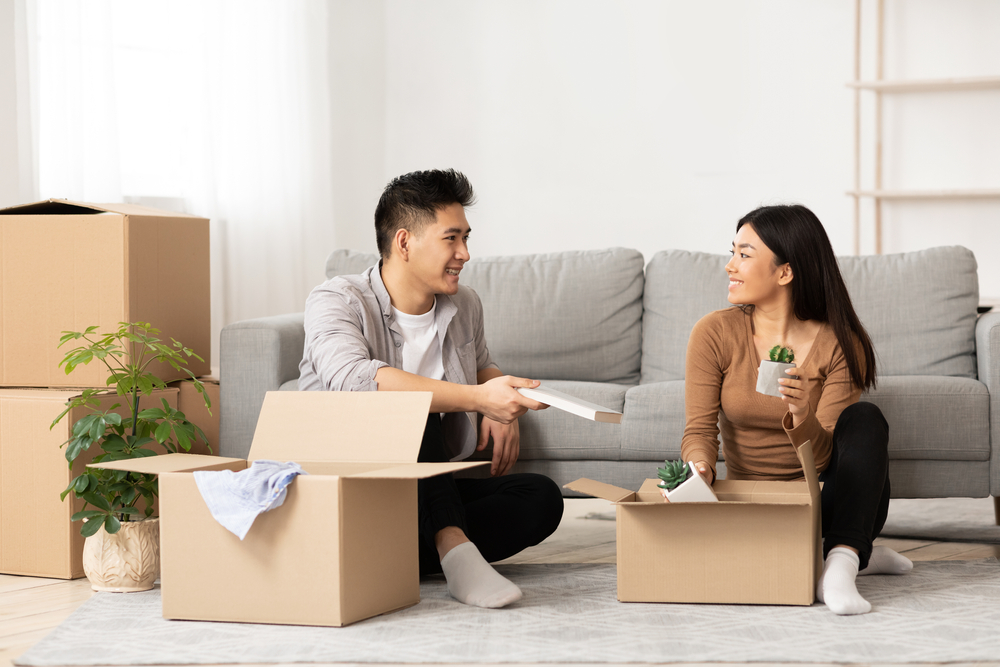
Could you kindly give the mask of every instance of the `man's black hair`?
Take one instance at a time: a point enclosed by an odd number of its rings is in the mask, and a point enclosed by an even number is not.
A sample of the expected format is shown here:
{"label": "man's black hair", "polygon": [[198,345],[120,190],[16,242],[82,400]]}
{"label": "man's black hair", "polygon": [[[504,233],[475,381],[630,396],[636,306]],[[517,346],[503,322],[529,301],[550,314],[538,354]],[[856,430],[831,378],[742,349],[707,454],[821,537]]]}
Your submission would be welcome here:
{"label": "man's black hair", "polygon": [[474,191],[468,178],[454,169],[411,172],[393,179],[384,189],[375,211],[375,223],[378,251],[383,259],[389,259],[394,235],[398,229],[403,228],[414,234],[435,219],[436,211],[456,203],[467,208],[475,203]]}

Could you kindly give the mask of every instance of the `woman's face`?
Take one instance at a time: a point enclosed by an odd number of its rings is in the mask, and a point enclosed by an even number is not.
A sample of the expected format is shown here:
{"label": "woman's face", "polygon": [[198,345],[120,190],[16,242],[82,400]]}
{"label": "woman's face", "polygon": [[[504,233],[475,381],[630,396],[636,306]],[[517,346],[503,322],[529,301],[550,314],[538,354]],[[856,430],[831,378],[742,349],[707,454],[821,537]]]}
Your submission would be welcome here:
{"label": "woman's face", "polygon": [[783,277],[786,272],[775,266],[773,253],[760,239],[750,224],[744,224],[737,233],[733,242],[732,257],[725,267],[730,279],[728,298],[729,302],[734,304],[757,305],[766,303],[776,298],[790,281],[790,272],[787,273],[787,280]]}

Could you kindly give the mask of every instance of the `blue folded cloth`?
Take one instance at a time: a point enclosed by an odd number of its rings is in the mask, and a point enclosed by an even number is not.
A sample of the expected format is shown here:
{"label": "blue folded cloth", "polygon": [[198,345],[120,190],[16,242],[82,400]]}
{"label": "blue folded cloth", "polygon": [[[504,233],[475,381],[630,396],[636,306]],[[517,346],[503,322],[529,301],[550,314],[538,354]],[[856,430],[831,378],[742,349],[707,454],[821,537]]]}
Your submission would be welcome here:
{"label": "blue folded cloth", "polygon": [[257,460],[247,469],[237,472],[228,470],[218,471],[197,471],[193,473],[198,488],[212,515],[220,524],[243,540],[258,515],[282,505],[287,494],[287,486],[300,474],[307,474],[297,463],[266,460]]}

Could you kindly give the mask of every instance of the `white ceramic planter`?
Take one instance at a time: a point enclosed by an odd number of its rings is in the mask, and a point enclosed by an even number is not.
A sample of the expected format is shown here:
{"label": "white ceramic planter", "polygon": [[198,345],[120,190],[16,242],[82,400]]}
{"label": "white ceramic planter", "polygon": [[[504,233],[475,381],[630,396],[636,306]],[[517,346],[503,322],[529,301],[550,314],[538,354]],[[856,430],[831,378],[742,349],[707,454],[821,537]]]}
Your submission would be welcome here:
{"label": "white ceramic planter", "polygon": [[785,371],[796,366],[794,363],[781,363],[768,360],[765,360],[760,362],[756,387],[756,392],[772,396],[781,397],[778,380],[781,378],[789,378]]}
{"label": "white ceramic planter", "polygon": [[700,474],[694,464],[689,461],[688,466],[692,474],[686,481],[671,490],[661,489],[661,491],[671,503],[682,502],[717,502],[718,499],[711,487]]}
{"label": "white ceramic planter", "polygon": [[152,518],[139,521],[124,522],[116,534],[110,536],[102,525],[98,532],[86,539],[83,554],[83,568],[95,591],[131,592],[151,589],[159,575],[159,518]]}

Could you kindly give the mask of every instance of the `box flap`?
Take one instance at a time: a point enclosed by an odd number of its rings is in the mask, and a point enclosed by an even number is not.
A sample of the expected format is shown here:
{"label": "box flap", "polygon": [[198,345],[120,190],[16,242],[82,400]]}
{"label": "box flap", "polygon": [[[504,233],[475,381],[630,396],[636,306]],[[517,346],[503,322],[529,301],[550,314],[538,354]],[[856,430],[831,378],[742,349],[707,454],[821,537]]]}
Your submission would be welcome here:
{"label": "box flap", "polygon": [[26,204],[17,205],[0,209],[0,215],[80,215],[106,213],[116,213],[122,215],[139,215],[163,217],[180,217],[189,218],[198,217],[182,213],[166,211],[134,204],[117,203],[101,204],[78,202],[62,199],[49,199],[44,201]]}
{"label": "box flap", "polygon": [[344,461],[416,462],[429,412],[432,396],[431,392],[390,392],[270,391],[265,396],[250,449],[248,460],[269,459],[273,460]]}
{"label": "box flap", "polygon": [[811,441],[807,441],[795,450],[803,469],[805,479],[807,483],[812,502],[815,506],[819,507],[821,502],[821,490],[816,469]]}
{"label": "box flap", "polygon": [[474,462],[458,462],[416,463],[380,469],[356,474],[351,477],[358,477],[384,479],[422,479],[452,472],[490,465],[490,461],[478,461]]}
{"label": "box flap", "polygon": [[0,215],[76,215],[99,214],[107,210],[97,205],[75,202],[63,199],[49,199],[44,201],[26,204],[17,205],[0,209]]}
{"label": "box flap", "polygon": [[615,502],[620,502],[633,500],[635,495],[634,492],[608,484],[585,478],[582,478],[566,484],[563,487],[577,492]]}
{"label": "box flap", "polygon": [[173,472],[189,472],[197,470],[241,470],[247,467],[247,462],[242,459],[228,458],[215,456],[179,453],[172,453],[158,456],[121,460],[95,464],[89,464],[88,467],[105,469],[118,470],[147,474],[159,474]]}

